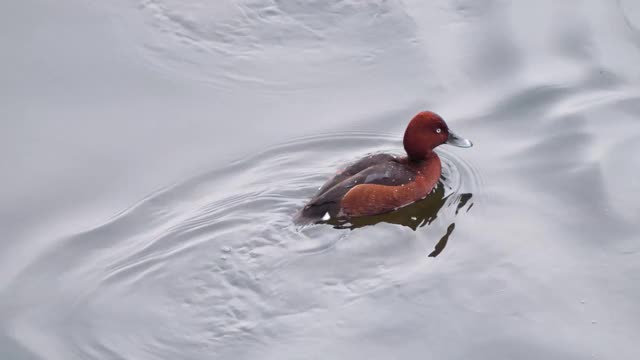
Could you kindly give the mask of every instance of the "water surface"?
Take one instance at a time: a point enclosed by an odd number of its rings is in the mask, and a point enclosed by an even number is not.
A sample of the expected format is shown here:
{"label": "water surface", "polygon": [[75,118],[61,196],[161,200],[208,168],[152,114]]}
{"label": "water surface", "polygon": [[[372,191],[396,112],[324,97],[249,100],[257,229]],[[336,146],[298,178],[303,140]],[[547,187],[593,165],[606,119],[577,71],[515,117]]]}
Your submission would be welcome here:
{"label": "water surface", "polygon": [[[11,359],[311,359],[321,358],[634,359],[638,357],[640,282],[640,184],[640,67],[640,7],[633,1],[543,1],[515,4],[503,1],[284,1],[122,0],[114,2],[32,0],[0,6],[2,57],[0,157],[5,169],[0,194],[0,225],[4,250],[0,256],[0,353]],[[291,217],[339,165],[376,151],[402,152],[401,135],[411,116],[426,108],[441,113],[454,131],[475,141],[473,149],[440,148],[446,171],[437,197],[396,217],[344,229],[326,225],[298,228]]]}

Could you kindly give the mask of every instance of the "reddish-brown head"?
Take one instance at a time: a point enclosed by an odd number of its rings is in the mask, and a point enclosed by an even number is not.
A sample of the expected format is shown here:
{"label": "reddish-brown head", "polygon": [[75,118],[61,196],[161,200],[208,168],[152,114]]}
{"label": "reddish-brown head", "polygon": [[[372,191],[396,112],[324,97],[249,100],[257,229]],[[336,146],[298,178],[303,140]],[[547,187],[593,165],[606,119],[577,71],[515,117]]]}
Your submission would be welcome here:
{"label": "reddish-brown head", "polygon": [[421,160],[430,156],[434,148],[445,143],[448,144],[461,147],[472,147],[471,141],[460,137],[450,131],[446,123],[438,114],[429,111],[425,111],[419,113],[412,119],[407,128],[404,135],[404,147],[410,159],[415,160]]}

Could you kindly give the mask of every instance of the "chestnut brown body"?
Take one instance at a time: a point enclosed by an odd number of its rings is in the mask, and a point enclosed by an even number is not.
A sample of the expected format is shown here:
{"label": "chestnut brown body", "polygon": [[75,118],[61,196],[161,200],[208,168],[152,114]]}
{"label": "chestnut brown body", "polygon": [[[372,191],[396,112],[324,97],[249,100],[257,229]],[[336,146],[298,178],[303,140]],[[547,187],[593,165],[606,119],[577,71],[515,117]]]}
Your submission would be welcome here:
{"label": "chestnut brown body", "polygon": [[423,199],[429,194],[438,182],[441,172],[441,161],[435,153],[430,158],[417,162],[412,161],[407,158],[401,160],[409,170],[412,175],[410,179],[405,183],[388,185],[382,184],[360,184],[353,187],[342,197],[340,204],[342,211],[342,215],[349,217],[366,216],[374,215],[389,212],[410,204],[418,200]]}

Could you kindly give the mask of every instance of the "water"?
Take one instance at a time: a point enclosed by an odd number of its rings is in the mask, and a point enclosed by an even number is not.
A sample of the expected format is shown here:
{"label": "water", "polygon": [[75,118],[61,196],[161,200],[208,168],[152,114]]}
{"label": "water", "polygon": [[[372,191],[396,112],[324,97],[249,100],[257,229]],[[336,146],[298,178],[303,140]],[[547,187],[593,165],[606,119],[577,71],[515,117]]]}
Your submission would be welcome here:
{"label": "water", "polygon": [[[4,250],[0,255],[0,354],[9,359],[232,359],[399,358],[494,359],[638,359],[640,281],[639,206],[640,91],[640,7],[633,1],[506,2],[502,1],[281,1],[123,0],[107,4],[83,1],[30,0],[0,6],[2,24],[0,161],[5,167],[0,194],[0,225]],[[446,175],[436,197],[401,214],[345,228],[328,225],[297,228],[290,219],[339,165],[376,151],[402,152],[400,137],[411,116],[426,108],[441,113],[454,131],[474,141],[474,149],[440,148]]]}

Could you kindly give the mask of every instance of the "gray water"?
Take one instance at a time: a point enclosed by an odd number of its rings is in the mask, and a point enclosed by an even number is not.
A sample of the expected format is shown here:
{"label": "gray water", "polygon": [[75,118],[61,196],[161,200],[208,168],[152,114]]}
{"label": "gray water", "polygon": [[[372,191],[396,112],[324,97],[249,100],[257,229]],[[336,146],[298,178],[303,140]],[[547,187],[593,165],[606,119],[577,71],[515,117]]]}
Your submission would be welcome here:
{"label": "gray water", "polygon": [[[3,169],[0,196],[0,359],[640,359],[640,156],[640,3],[630,0],[611,1],[341,0],[119,0],[114,2],[27,0],[0,3],[0,163]],[[440,113],[454,131],[475,141],[473,149],[439,149],[445,164],[444,199],[433,217],[411,224],[387,221],[348,230],[325,225],[298,228],[291,223],[294,214],[339,165],[376,151],[402,152],[401,135],[411,116],[425,108]],[[440,255],[428,257],[440,245]]]}

